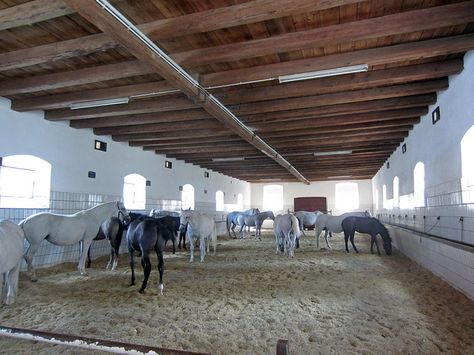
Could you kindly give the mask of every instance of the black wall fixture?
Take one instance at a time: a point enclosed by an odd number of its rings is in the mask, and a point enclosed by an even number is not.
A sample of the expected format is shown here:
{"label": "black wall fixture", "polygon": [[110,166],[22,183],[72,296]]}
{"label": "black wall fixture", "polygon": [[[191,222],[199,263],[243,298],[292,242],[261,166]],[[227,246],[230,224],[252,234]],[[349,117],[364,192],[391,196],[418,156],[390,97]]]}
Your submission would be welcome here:
{"label": "black wall fixture", "polygon": [[209,172],[205,171],[204,173],[204,177],[207,178],[209,178]]}
{"label": "black wall fixture", "polygon": [[94,147],[97,151],[98,150],[105,152],[107,151],[107,143],[102,141],[96,140],[95,141]]}
{"label": "black wall fixture", "polygon": [[387,162],[386,167],[388,170],[390,167],[390,162]]}
{"label": "black wall fixture", "polygon": [[96,178],[96,172],[92,171],[88,171],[88,177],[93,179]]}
{"label": "black wall fixture", "polygon": [[172,162],[170,161],[165,160],[165,168],[172,169]]}
{"label": "black wall fixture", "polygon": [[438,106],[432,113],[432,123],[433,125],[440,120],[440,107]]}
{"label": "black wall fixture", "polygon": [[146,180],[146,186],[151,186],[151,181],[150,180]]}
{"label": "black wall fixture", "polygon": [[402,146],[402,153],[405,154],[406,152],[406,146],[405,142]]}

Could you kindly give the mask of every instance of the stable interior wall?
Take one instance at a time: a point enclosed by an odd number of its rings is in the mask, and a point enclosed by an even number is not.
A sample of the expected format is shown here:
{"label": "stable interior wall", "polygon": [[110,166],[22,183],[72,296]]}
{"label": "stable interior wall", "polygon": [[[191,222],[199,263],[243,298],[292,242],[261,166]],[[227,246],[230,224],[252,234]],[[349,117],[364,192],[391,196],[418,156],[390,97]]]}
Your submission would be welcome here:
{"label": "stable interior wall", "polygon": [[336,208],[336,184],[350,182],[358,184],[359,200],[359,207],[357,211],[367,211],[372,212],[373,199],[372,196],[372,185],[371,180],[345,180],[343,181],[322,181],[314,182],[308,185],[301,183],[255,183],[251,184],[251,206],[263,210],[264,192],[263,194],[264,186],[271,185],[279,185],[283,187],[283,209],[275,212],[278,213],[286,213],[294,210],[294,198],[299,197],[326,197],[327,201],[327,209],[334,215],[338,215],[347,211]]}
{"label": "stable interior wall", "polygon": [[[195,190],[195,209],[211,214],[220,222],[218,226],[223,230],[224,211],[216,212],[216,190],[224,191],[224,204],[237,204],[237,194],[242,193],[245,208],[250,207],[250,183],[211,171],[208,178],[204,176],[205,169],[137,148],[129,146],[125,143],[117,142],[106,136],[95,136],[91,130],[81,130],[70,128],[66,122],[53,122],[45,120],[43,111],[23,113],[11,110],[9,100],[0,97],[0,157],[22,154],[34,155],[49,162],[52,166],[51,181],[51,200],[50,211],[61,213],[73,213],[102,202],[122,199],[124,177],[132,172],[142,175],[152,183],[147,187],[146,211],[152,208],[167,209],[180,207],[181,195],[180,186],[191,183]],[[35,257],[36,264],[47,265],[69,260],[77,260],[78,246],[69,248],[57,247],[45,242],[48,249],[55,252],[43,250],[44,260]],[[34,213],[41,211],[40,209],[0,208],[0,219],[10,219],[17,222]],[[96,138],[107,143],[107,152],[93,149]],[[172,161],[172,169],[164,168],[165,160]],[[96,171],[96,179],[88,178],[88,171]],[[105,253],[109,253],[105,242],[104,243]]]}
{"label": "stable interior wall", "polygon": [[[464,71],[449,78],[449,89],[438,94],[437,102],[429,108],[429,112],[413,130],[388,160],[389,168],[386,163],[378,172],[372,180],[374,196],[378,196],[378,201],[374,201],[378,208],[375,212],[381,220],[392,226],[394,242],[401,251],[474,299],[474,204],[463,201],[462,187],[461,140],[466,132],[474,125],[474,50],[464,56]],[[424,162],[424,207],[414,207],[414,167],[419,162]],[[393,178],[399,177],[399,186],[400,206],[394,206]],[[432,113],[438,106],[440,110],[440,120],[433,125],[432,121]],[[383,200],[383,185],[386,185],[387,194],[385,204]],[[404,142],[407,152],[401,151]]]}

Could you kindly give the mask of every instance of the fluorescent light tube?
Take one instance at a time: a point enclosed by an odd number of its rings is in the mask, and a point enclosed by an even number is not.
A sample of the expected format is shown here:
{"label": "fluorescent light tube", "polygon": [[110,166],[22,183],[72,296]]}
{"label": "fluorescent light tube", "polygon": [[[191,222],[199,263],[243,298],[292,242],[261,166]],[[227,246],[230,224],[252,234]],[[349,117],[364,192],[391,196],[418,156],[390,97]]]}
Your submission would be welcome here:
{"label": "fluorescent light tube", "polygon": [[235,161],[243,161],[244,159],[244,157],[228,157],[226,158],[213,158],[212,161],[214,162],[218,162]]}
{"label": "fluorescent light tube", "polygon": [[338,178],[338,179],[345,178],[349,178],[353,176],[351,175],[343,175],[339,176],[328,176],[327,179],[331,179]]}
{"label": "fluorescent light tube", "polygon": [[337,155],[350,154],[353,152],[350,150],[342,150],[340,151],[336,151],[318,152],[314,152],[313,155],[316,156],[324,156]]}
{"label": "fluorescent light tube", "polygon": [[71,110],[87,108],[99,107],[106,106],[122,104],[125,104],[129,102],[129,98],[128,97],[125,97],[121,98],[117,98],[102,100],[91,101],[85,102],[71,103],[70,108]]}
{"label": "fluorescent light tube", "polygon": [[353,73],[364,72],[368,71],[368,64],[358,65],[343,67],[335,68],[324,70],[302,73],[289,75],[279,76],[279,83],[283,83],[304,80],[319,78],[331,76],[341,75]]}

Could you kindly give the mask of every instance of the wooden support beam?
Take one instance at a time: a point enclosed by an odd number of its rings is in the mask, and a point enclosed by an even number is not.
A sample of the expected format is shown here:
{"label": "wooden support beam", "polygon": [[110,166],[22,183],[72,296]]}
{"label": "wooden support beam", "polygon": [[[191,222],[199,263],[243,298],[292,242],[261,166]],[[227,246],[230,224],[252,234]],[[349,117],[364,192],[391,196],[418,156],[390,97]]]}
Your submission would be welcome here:
{"label": "wooden support beam", "polygon": [[11,80],[4,80],[0,82],[0,96],[6,96],[68,87],[116,79],[153,73],[155,71],[148,64],[137,61],[128,61],[120,63],[103,65],[87,68],[64,72],[60,72]]}
{"label": "wooden support beam", "polygon": [[374,100],[345,104],[340,104],[307,108],[280,111],[276,112],[260,113],[255,115],[241,116],[247,125],[252,125],[259,122],[280,122],[291,121],[297,118],[314,118],[334,116],[346,114],[360,113],[376,111],[380,111],[405,108],[422,107],[436,103],[436,94],[424,94],[422,95],[417,95],[404,97]]}
{"label": "wooden support beam", "polygon": [[342,104],[407,96],[431,93],[447,89],[449,85],[448,79],[437,79],[430,81],[396,85],[385,87],[328,94],[310,96],[286,99],[274,100],[230,106],[229,108],[237,114],[242,116],[262,113],[322,106]]}
{"label": "wooden support beam", "polygon": [[329,26],[316,28],[310,30],[287,33],[266,38],[211,47],[201,48],[171,55],[176,62],[187,68],[223,62],[229,62],[279,53],[330,46],[402,34],[465,24],[474,22],[474,1],[467,1],[458,3],[421,9],[416,9],[399,13]]}
{"label": "wooden support beam", "polygon": [[[361,0],[325,0],[316,2],[311,0],[294,0],[290,2],[283,0],[257,0],[244,3],[185,15],[173,18],[159,20],[138,26],[141,31],[155,39],[167,39],[202,32],[210,31],[269,20],[275,18],[322,10],[359,2]],[[84,56],[96,52],[118,47],[119,43],[110,36],[103,34],[98,34],[40,46],[28,49],[24,49],[0,54],[0,71],[7,70],[80,56]],[[53,3],[61,3],[64,7],[64,2],[59,0],[49,0]],[[42,1],[46,3],[48,0],[38,0],[38,3]],[[4,16],[6,20],[10,16]]]}
{"label": "wooden support beam", "polygon": [[470,50],[474,48],[474,34],[468,34],[428,40],[374,48],[323,56],[258,66],[247,68],[230,70],[222,72],[206,74],[201,76],[201,84],[205,86],[215,86],[228,85],[232,83],[259,81],[264,80],[277,79],[279,76],[347,66],[354,65],[366,64],[370,66],[383,65],[400,62],[417,60],[421,58],[429,58],[463,52]]}
{"label": "wooden support beam", "polygon": [[114,98],[139,96],[145,93],[171,92],[175,89],[165,81],[161,81],[139,84],[110,87],[102,89],[85,90],[78,92],[41,96],[16,100],[12,100],[12,109],[17,111],[48,110],[68,107],[74,103],[110,99]]}
{"label": "wooden support beam", "polygon": [[[460,59],[446,61],[407,66],[350,75],[350,81],[347,76],[338,76],[278,85],[256,88],[237,89],[216,91],[215,96],[229,104],[252,102],[309,95],[333,93],[339,91],[345,91],[400,84],[406,84],[412,82],[445,77],[462,72],[464,62]],[[99,100],[157,92],[169,92],[174,88],[165,81],[160,81],[143,84],[131,85],[104,89],[98,89],[71,93],[52,95],[21,99],[12,101],[12,109],[19,111],[25,111],[42,109],[46,110],[67,107],[75,102]]]}
{"label": "wooden support beam", "polygon": [[191,130],[198,126],[201,129],[221,129],[226,128],[221,123],[213,119],[206,119],[208,120],[174,122],[136,125],[112,127],[94,128],[94,134],[101,135],[112,135],[129,134],[138,133],[161,132],[167,132],[171,135],[173,131]]}
{"label": "wooden support beam", "polygon": [[234,132],[243,138],[258,150],[275,160],[303,183],[309,184],[308,180],[271,147],[252,132],[225,107],[205,90],[194,82],[183,70],[170,61],[165,55],[146,38],[141,35],[136,35],[138,30],[124,19],[122,14],[119,20],[110,14],[118,12],[109,5],[107,12],[102,8],[105,4],[99,5],[95,0],[83,0],[79,3],[72,0],[65,0],[67,4],[106,33],[123,45],[129,52],[142,61],[154,67],[157,72],[169,82],[177,87],[188,96],[200,104],[202,108]]}
{"label": "wooden support beam", "polygon": [[58,17],[67,15],[73,12],[62,0],[35,0],[0,10],[0,31],[26,25],[32,25],[32,24],[48,20]]}
{"label": "wooden support beam", "polygon": [[139,114],[133,115],[113,116],[74,120],[70,121],[70,126],[76,128],[88,128],[111,127],[146,124],[185,121],[192,121],[213,118],[202,109],[198,108],[199,109],[191,109],[179,111],[168,111],[157,113],[156,112]]}
{"label": "wooden support beam", "polygon": [[53,121],[64,120],[72,120],[96,118],[111,116],[139,114],[153,112],[164,112],[175,111],[200,108],[199,106],[182,95],[176,95],[172,97],[159,97],[151,99],[134,101],[127,104],[90,108],[72,110],[68,109],[62,109],[46,111],[45,114],[45,119]]}

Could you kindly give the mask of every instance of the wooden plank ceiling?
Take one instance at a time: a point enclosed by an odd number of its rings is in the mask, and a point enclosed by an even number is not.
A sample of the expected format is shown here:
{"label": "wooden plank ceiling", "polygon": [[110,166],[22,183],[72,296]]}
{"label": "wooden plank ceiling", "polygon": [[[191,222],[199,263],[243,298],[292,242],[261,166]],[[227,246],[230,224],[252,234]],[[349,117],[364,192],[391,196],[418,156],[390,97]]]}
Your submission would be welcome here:
{"label": "wooden plank ceiling", "polygon": [[[111,2],[117,9],[239,119],[246,126],[244,132],[224,118],[203,99],[182,87],[179,80],[138,51],[124,33],[111,32],[102,16],[91,16],[92,1],[34,0],[0,0],[0,95],[12,99],[12,109],[19,111],[45,110],[45,118],[52,121],[67,120],[74,129],[93,129],[95,134],[112,136],[114,140],[198,165],[204,168],[250,182],[289,181],[318,181],[332,179],[367,179],[373,176],[436,100],[437,93],[448,88],[448,76],[462,72],[462,55],[474,47],[474,1],[405,0],[373,1],[339,0],[252,0],[205,0],[201,1],[117,0]],[[366,72],[279,84],[279,76],[361,64],[369,66]],[[71,104],[128,97],[129,103],[91,108],[71,109]]]}

